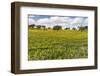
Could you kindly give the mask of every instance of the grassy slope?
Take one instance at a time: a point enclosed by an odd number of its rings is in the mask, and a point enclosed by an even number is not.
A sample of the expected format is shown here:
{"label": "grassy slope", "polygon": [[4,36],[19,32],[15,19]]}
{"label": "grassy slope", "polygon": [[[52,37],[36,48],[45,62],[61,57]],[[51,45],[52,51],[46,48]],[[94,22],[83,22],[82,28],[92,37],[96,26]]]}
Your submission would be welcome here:
{"label": "grassy slope", "polygon": [[57,31],[53,30],[33,30],[29,29],[28,44],[29,42],[28,49],[28,59],[31,60],[45,60],[49,59],[47,60],[54,59],[65,59],[86,58],[88,54],[87,53],[87,32],[78,31],[72,30],[61,30]]}

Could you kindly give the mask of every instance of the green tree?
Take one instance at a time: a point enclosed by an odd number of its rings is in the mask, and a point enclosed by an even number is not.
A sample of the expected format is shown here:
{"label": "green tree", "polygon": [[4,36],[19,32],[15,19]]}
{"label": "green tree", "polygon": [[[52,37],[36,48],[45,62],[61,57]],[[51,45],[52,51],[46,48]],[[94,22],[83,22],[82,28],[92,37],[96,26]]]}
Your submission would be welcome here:
{"label": "green tree", "polygon": [[54,25],[53,30],[61,30],[62,28],[63,27],[56,25],[58,26],[55,26]]}

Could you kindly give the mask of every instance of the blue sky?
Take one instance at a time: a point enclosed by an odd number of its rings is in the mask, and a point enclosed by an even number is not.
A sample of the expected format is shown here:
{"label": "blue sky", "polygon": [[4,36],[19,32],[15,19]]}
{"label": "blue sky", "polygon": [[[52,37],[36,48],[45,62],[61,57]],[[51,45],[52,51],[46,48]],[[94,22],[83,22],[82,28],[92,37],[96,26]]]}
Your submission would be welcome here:
{"label": "blue sky", "polygon": [[60,16],[46,15],[28,15],[28,23],[29,25],[33,24],[38,25],[45,25],[47,27],[53,27],[55,25],[59,25],[63,27],[67,27],[80,26],[88,26],[88,17],[74,16]]}

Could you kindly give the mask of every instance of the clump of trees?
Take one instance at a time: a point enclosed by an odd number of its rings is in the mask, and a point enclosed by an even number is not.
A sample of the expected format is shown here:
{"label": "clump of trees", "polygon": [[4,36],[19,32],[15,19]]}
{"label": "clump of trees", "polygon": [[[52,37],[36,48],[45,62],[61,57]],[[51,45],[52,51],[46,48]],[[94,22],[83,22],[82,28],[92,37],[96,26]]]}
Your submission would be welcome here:
{"label": "clump of trees", "polygon": [[[50,27],[46,28],[46,26],[42,25],[37,25],[33,24],[28,26],[30,27],[28,28],[39,29],[44,29],[42,30],[49,29],[58,30],[62,30],[62,26],[56,25],[57,26],[53,26],[53,28]],[[79,28],[78,26],[78,30],[83,31],[87,31],[88,30],[88,26],[83,26],[85,27],[80,26]],[[71,29],[67,27],[63,30],[68,30]],[[77,30],[77,28],[73,27],[72,30]]]}
{"label": "clump of trees", "polygon": [[88,30],[88,26],[83,26],[85,27],[79,27],[80,32],[81,31]]}
{"label": "clump of trees", "polygon": [[46,26],[37,25],[36,28],[39,29],[44,29],[45,31],[46,27]]}
{"label": "clump of trees", "polygon": [[48,27],[48,29],[51,29],[51,27]]}
{"label": "clump of trees", "polygon": [[46,27],[46,26],[42,26],[42,27],[45,31]]}
{"label": "clump of trees", "polygon": [[53,30],[61,30],[62,28],[63,27],[56,25],[58,26],[55,26],[54,25]]}
{"label": "clump of trees", "polygon": [[37,29],[41,29],[41,25],[35,26],[37,27]]}
{"label": "clump of trees", "polygon": [[63,30],[69,30],[71,28],[66,28]]}
{"label": "clump of trees", "polygon": [[[38,29],[44,29],[45,31],[46,27],[47,26],[37,25],[33,24],[28,26],[30,27],[28,28],[32,28],[35,29],[33,28]],[[55,30],[61,30],[62,28],[62,26],[60,26],[56,25],[55,27],[54,25],[52,29]],[[49,29],[51,29],[51,27],[46,28]]]}
{"label": "clump of trees", "polygon": [[35,26],[35,24],[33,24],[29,25],[30,28],[34,28]]}
{"label": "clump of trees", "polygon": [[76,28],[72,28],[72,30],[76,30]]}
{"label": "clump of trees", "polygon": [[40,29],[46,29],[46,26],[38,25],[33,24],[28,26],[30,27],[28,28],[32,28],[35,29],[33,28]]}

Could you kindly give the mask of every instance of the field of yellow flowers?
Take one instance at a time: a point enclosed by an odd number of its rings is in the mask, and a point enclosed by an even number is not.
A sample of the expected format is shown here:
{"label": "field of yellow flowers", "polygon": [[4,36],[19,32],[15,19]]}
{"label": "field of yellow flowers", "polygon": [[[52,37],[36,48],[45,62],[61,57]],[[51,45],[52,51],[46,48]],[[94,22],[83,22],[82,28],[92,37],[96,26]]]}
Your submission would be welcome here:
{"label": "field of yellow flowers", "polygon": [[57,30],[59,31],[50,29],[46,30],[36,29],[32,30],[34,29],[29,29],[28,32],[28,60],[49,60],[64,59],[71,59],[86,58],[88,57],[88,32],[86,31],[69,30]]}

